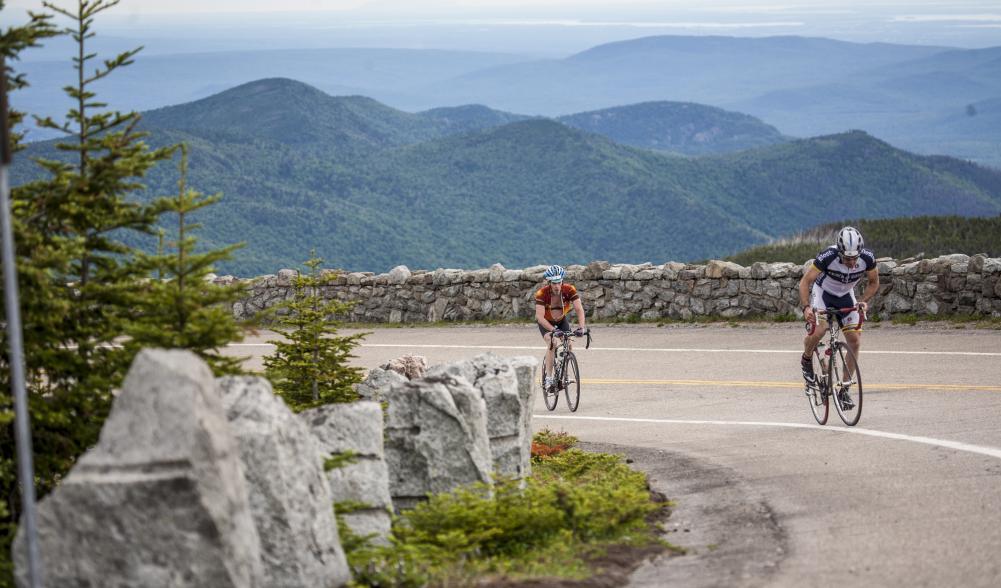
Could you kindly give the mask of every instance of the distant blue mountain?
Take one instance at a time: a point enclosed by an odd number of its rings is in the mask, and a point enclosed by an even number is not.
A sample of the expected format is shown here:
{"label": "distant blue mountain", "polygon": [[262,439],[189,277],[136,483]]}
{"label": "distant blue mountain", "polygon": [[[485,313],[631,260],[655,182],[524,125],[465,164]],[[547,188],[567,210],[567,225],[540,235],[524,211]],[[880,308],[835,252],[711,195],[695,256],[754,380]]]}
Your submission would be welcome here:
{"label": "distant blue mountain", "polygon": [[[522,57],[470,52],[359,49],[258,51],[143,57],[123,74],[100,83],[99,91],[113,106],[142,110],[199,99],[229,87],[265,77],[283,77],[301,80],[329,94],[366,96],[406,112],[479,104],[494,110],[530,116],[560,116],[646,102],[694,102],[752,115],[786,135],[808,136],[860,128],[895,145],[925,154],[952,154],[1001,168],[1001,136],[966,141],[962,136],[946,136],[934,129],[945,116],[973,103],[1001,96],[1001,47],[973,50],[879,43],[866,44],[790,36],[766,38],[655,36],[601,45],[563,59],[524,61]],[[14,104],[43,115],[63,112],[69,103],[54,91],[72,79],[68,63],[20,63],[34,86],[13,96]]]}
{"label": "distant blue mountain", "polygon": [[755,96],[776,89],[831,82],[860,71],[884,65],[927,57],[946,49],[936,47],[855,43],[799,37],[772,37],[764,38],[656,36],[602,45],[564,59],[504,65],[459,76],[448,84],[448,98],[460,102],[484,102],[494,107],[523,112],[553,115],[638,102],[660,100],[689,101],[717,105]]}
{"label": "distant blue mountain", "polygon": [[[426,108],[440,105],[407,95],[410,88],[455,77],[464,73],[523,60],[521,56],[493,53],[429,50],[359,48],[355,49],[322,49],[233,51],[147,56],[140,53],[133,65],[100,82],[97,87],[104,101],[121,110],[142,111],[201,99],[241,84],[269,77],[281,77],[301,80],[329,94],[372,96],[384,102]],[[31,87],[12,95],[13,106],[40,115],[62,115],[72,105],[60,89],[75,78],[69,54],[64,61],[27,62],[15,64],[17,71],[27,74]]]}

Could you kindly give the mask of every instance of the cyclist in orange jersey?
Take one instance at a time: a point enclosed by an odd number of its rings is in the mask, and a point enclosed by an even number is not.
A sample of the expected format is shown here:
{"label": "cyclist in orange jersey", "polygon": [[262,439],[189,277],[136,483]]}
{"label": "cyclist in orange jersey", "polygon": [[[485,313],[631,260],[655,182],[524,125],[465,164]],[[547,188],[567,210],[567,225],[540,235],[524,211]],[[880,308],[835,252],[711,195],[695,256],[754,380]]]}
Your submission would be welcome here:
{"label": "cyclist in orange jersey", "polygon": [[570,326],[567,316],[572,307],[576,315],[578,327],[574,334],[579,336],[584,333],[586,326],[585,312],[577,289],[572,285],[564,283],[565,269],[558,265],[551,265],[543,275],[547,283],[535,292],[536,320],[540,331],[547,345],[547,352],[544,365],[545,383],[547,389],[551,384],[553,365],[554,335],[561,332],[570,333]]}

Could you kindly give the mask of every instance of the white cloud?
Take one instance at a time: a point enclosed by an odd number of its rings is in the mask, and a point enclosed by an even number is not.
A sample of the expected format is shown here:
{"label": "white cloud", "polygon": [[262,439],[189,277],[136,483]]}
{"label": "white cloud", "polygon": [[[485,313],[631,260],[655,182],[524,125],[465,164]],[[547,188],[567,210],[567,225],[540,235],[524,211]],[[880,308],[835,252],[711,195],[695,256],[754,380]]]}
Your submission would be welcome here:
{"label": "white cloud", "polygon": [[896,22],[941,22],[964,21],[1001,21],[1001,14],[922,14],[920,15],[903,15],[894,17],[892,20]]}

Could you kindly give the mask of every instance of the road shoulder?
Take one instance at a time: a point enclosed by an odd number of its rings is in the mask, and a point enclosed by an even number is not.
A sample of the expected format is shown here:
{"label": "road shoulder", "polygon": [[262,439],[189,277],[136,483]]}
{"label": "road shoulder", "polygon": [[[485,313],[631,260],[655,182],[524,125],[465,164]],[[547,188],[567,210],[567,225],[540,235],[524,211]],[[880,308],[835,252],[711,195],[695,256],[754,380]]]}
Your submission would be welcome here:
{"label": "road shoulder", "polygon": [[786,535],[776,520],[770,505],[732,470],[675,452],[610,444],[580,442],[580,449],[624,455],[635,469],[647,473],[652,489],[662,493],[675,503],[672,514],[666,525],[664,539],[687,550],[684,556],[665,554],[645,562],[632,573],[629,587],[676,586],[696,587],[721,586],[762,586],[775,574],[788,550]]}

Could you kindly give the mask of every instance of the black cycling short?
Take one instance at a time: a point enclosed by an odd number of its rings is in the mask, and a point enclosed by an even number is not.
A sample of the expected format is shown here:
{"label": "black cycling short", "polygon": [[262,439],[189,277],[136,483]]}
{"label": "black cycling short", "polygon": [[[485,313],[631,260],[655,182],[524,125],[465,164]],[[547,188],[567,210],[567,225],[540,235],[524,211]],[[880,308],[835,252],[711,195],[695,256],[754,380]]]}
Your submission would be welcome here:
{"label": "black cycling short", "polygon": [[[554,325],[561,330],[565,332],[570,332],[571,330],[569,322],[566,316],[564,316]],[[542,324],[538,324],[540,332],[543,336],[550,332],[548,328],[544,327]]]}

